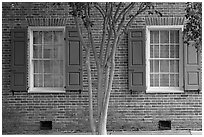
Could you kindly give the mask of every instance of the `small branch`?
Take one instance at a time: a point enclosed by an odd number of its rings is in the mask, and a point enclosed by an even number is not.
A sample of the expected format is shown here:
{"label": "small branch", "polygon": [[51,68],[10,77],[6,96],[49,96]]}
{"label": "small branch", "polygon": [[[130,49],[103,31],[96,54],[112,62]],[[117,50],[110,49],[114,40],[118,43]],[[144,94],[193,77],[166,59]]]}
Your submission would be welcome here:
{"label": "small branch", "polygon": [[106,37],[107,27],[107,16],[106,16],[103,23],[103,31],[101,43],[100,48],[100,53],[99,57],[101,64],[102,62],[102,61],[104,46]]}
{"label": "small branch", "polygon": [[[147,8],[148,7],[152,5],[149,3],[148,3],[145,5],[142,3],[140,6],[139,10],[137,11],[135,15],[133,15],[126,25],[123,31],[123,33],[127,33],[127,31],[129,27],[132,23],[135,18],[141,13],[145,11]],[[141,7],[141,5],[142,5],[142,6]],[[144,6],[145,6],[145,7],[144,8]]]}
{"label": "small branch", "polygon": [[116,19],[116,22],[118,22],[120,18],[126,11],[128,9],[133,5],[131,4],[136,4],[133,2],[132,1],[129,5],[122,10]]}
{"label": "small branch", "polygon": [[111,43],[112,31],[112,28],[108,34],[110,34],[108,36],[108,40],[107,41],[109,42],[107,42],[105,55],[103,63],[103,66],[104,68],[107,63],[107,60],[110,53],[110,51],[111,47],[110,49],[111,45],[110,47]]}
{"label": "small branch", "polygon": [[83,47],[87,50],[88,48],[89,47],[85,44],[84,39],[82,36],[82,32],[79,25],[78,19],[75,15],[74,18],[74,20],[76,25],[77,31],[78,29],[79,37]]}
{"label": "small branch", "polygon": [[[88,24],[86,28],[88,32],[88,37],[90,41],[90,42],[93,52],[97,67],[98,67],[99,63],[99,59],[97,55],[96,48],[94,45],[95,45],[94,42],[91,28],[90,23],[89,26]],[[90,19],[86,10],[85,8],[85,11],[86,19],[89,23],[90,21]]]}
{"label": "small branch", "polygon": [[127,14],[134,8],[135,4],[136,3],[130,3],[132,4],[128,5],[128,7],[124,13],[123,12],[123,16],[118,27],[117,33],[119,33],[124,24],[125,19]]}
{"label": "small branch", "polygon": [[103,18],[105,18],[105,12],[99,3],[94,3],[94,7],[100,12]]}
{"label": "small branch", "polygon": [[122,2],[119,3],[114,15],[114,21],[116,21],[116,16],[117,16],[121,6],[122,6]]}

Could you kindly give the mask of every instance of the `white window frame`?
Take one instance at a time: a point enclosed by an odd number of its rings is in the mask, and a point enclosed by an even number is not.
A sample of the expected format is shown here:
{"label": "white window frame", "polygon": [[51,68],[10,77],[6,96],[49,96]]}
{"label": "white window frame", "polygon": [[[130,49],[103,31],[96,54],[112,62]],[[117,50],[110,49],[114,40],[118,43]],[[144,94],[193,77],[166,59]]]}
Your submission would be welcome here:
{"label": "white window frame", "polygon": [[[183,30],[183,25],[165,25],[163,26],[146,26],[146,86],[147,88],[146,93],[180,93],[184,92],[183,85],[183,46],[182,33],[181,33]],[[179,30],[179,87],[150,87],[150,60],[149,62],[150,56],[150,31],[152,31],[153,30]]]}
{"label": "white window frame", "polygon": [[[33,40],[33,31],[61,31],[63,32],[63,36],[65,39],[65,27],[61,26],[47,26],[39,27],[35,26],[37,27],[28,27],[29,44],[28,49],[28,56],[29,60],[28,69],[29,70],[28,73],[29,74],[28,77],[29,90],[27,91],[30,93],[64,93],[65,91],[65,75],[66,77],[65,68],[66,60],[65,55],[66,57],[66,52],[64,49],[64,62],[63,71],[64,75],[63,80],[63,87],[58,88],[52,87],[54,88],[38,87],[34,87],[33,74],[33,65],[32,61],[33,55],[33,50],[32,46]],[[63,44],[65,50],[65,41],[63,41]]]}

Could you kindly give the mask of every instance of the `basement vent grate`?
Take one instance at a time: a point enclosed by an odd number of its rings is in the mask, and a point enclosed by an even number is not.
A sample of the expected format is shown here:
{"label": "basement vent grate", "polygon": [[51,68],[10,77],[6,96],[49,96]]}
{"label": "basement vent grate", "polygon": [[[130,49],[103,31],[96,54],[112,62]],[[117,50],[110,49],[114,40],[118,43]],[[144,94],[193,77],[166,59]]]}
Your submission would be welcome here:
{"label": "basement vent grate", "polygon": [[52,121],[40,121],[40,130],[52,130]]}
{"label": "basement vent grate", "polygon": [[171,130],[171,121],[159,121],[159,130]]}

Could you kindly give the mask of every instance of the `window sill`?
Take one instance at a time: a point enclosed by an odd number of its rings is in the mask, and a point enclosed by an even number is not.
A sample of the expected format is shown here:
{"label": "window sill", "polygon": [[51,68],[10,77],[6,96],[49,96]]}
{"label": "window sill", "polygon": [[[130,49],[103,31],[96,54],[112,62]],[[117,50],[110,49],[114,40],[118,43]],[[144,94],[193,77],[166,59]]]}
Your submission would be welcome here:
{"label": "window sill", "polygon": [[64,93],[67,92],[63,89],[59,88],[54,89],[52,88],[43,89],[45,88],[39,88],[35,89],[37,88],[33,89],[35,88],[31,89],[27,92],[30,93]]}
{"label": "window sill", "polygon": [[167,88],[150,88],[152,89],[148,89],[147,88],[146,93],[184,93],[184,90],[177,88],[179,89]]}

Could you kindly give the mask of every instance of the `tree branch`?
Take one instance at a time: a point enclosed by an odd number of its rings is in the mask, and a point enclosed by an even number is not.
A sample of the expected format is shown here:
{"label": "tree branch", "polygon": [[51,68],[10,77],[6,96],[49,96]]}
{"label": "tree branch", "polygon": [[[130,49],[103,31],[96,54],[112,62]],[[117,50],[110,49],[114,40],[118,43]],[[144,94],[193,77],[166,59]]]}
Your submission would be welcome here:
{"label": "tree branch", "polygon": [[99,3],[95,2],[94,5],[94,6],[101,14],[104,19],[105,17],[105,12]]}
{"label": "tree branch", "polygon": [[135,4],[136,3],[132,3],[128,5],[126,11],[124,11],[123,16],[119,24],[117,31],[117,33],[119,33],[124,24],[125,19],[127,14],[134,8]]}
{"label": "tree branch", "polygon": [[75,16],[74,15],[74,19],[76,26],[76,27],[78,31],[80,40],[82,44],[82,45],[85,49],[86,51],[88,48],[89,47],[85,44],[84,39],[82,36],[82,32],[79,25],[78,18]]}
{"label": "tree branch", "polygon": [[116,17],[119,11],[121,6],[122,6],[122,2],[121,1],[118,5],[118,6],[115,12],[114,17],[113,16],[114,21],[116,21]]}
{"label": "tree branch", "polygon": [[141,13],[145,11],[148,7],[152,6],[152,4],[150,3],[142,3],[140,6],[139,10],[137,11],[135,15],[133,15],[126,25],[123,31],[123,33],[127,33],[127,31],[129,27],[132,23],[135,18]]}
{"label": "tree branch", "polygon": [[[88,33],[88,37],[90,41],[90,42],[93,52],[96,63],[97,68],[99,64],[99,59],[97,55],[96,48],[94,45],[95,45],[94,42],[92,33],[91,26],[89,23],[86,28],[87,28]],[[86,9],[83,11],[85,11],[86,21],[89,22],[90,22],[90,18]]]}
{"label": "tree branch", "polygon": [[132,2],[122,10],[116,19],[116,22],[118,22],[121,17],[126,11],[126,10],[130,8],[133,3],[134,5],[134,2]]}
{"label": "tree branch", "polygon": [[100,53],[99,57],[101,64],[102,62],[102,61],[104,46],[106,37],[107,27],[107,15],[104,19],[103,24],[103,30],[101,43],[100,48]]}

